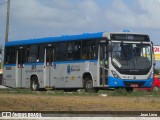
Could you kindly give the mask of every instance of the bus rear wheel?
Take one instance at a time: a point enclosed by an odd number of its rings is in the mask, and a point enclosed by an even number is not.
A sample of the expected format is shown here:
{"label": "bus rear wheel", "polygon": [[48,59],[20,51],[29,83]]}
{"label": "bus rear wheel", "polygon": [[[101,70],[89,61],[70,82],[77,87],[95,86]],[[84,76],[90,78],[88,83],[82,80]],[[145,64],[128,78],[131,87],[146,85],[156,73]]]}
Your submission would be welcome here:
{"label": "bus rear wheel", "polygon": [[33,78],[32,76],[31,83],[31,90],[34,91],[38,91],[39,90],[39,86],[38,79],[35,75]]}

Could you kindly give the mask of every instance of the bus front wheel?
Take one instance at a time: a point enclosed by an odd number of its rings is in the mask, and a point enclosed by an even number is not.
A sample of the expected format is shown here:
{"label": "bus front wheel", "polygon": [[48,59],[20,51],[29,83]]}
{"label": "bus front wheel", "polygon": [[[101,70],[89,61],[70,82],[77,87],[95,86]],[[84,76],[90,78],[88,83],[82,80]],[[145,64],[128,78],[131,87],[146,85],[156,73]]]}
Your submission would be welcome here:
{"label": "bus front wheel", "polygon": [[39,87],[38,78],[34,76],[33,78],[32,76],[31,83],[31,90],[34,91],[38,91],[39,89]]}
{"label": "bus front wheel", "polygon": [[98,89],[93,88],[93,81],[91,79],[87,78],[86,78],[84,83],[84,87],[85,91],[90,93],[94,93],[98,92]]}

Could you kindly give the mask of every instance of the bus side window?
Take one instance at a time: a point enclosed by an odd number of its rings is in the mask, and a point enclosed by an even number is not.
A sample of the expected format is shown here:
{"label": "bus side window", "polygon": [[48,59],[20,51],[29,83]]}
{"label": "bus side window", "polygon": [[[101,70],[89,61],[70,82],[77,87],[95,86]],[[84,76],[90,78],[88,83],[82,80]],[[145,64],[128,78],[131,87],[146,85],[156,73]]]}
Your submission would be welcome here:
{"label": "bus side window", "polygon": [[81,53],[81,41],[77,41],[76,43],[75,41],[74,48],[74,59],[76,60],[80,59]]}
{"label": "bus side window", "polygon": [[28,55],[28,62],[37,62],[38,56],[38,45],[30,45],[30,47],[29,45],[27,49],[29,54]]}
{"label": "bus side window", "polygon": [[42,44],[40,44],[39,47],[39,51],[38,56],[39,62],[44,62],[44,54],[45,56],[44,52],[45,54],[45,49],[46,45]]}
{"label": "bus side window", "polygon": [[55,61],[65,61],[67,58],[67,43],[65,42],[59,42],[55,44],[54,45],[54,57]]}
{"label": "bus side window", "polygon": [[5,53],[6,51],[5,56],[6,54],[5,59],[5,64],[15,64],[16,62],[16,54],[15,47],[6,47],[6,49]]}
{"label": "bus side window", "polygon": [[55,43],[54,46],[54,61],[58,61],[59,57],[58,51],[59,51],[58,43]]}
{"label": "bus side window", "polygon": [[54,53],[53,48],[48,48],[46,52],[46,62],[51,62],[49,63],[53,62],[54,58]]}
{"label": "bus side window", "polygon": [[69,42],[65,45],[67,45],[67,60],[76,60],[80,59],[81,53],[81,41],[71,41],[73,42]]}
{"label": "bus side window", "polygon": [[5,59],[5,64],[9,64],[10,62],[10,51],[9,50],[11,49],[7,48],[6,47],[5,56],[6,54]]}
{"label": "bus side window", "polygon": [[84,40],[86,41],[82,41],[82,59],[96,59],[97,53],[96,41],[94,40]]}
{"label": "bus side window", "polygon": [[70,42],[66,45],[68,46],[67,52],[68,50],[68,60],[72,60],[73,58],[73,47],[72,42]]}

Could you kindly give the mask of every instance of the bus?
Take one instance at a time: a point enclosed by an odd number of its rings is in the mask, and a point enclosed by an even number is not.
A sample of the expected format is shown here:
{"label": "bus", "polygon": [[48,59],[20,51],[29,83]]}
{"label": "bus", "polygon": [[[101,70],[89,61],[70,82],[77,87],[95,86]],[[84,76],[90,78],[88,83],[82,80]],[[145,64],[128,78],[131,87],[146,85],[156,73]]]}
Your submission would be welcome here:
{"label": "bus", "polygon": [[77,35],[70,35],[55,37],[42,38],[25,40],[11,41],[5,44],[4,62],[3,85],[8,86],[14,88],[31,88],[31,90],[36,91],[42,89],[48,88],[68,90],[72,90],[85,89],[86,92],[96,92],[101,89],[116,88],[124,88],[128,91],[132,91],[133,89],[138,87],[141,88],[151,87],[153,79],[153,45],[148,35],[144,34],[135,33],[127,32],[100,32],[96,33],[85,33]]}

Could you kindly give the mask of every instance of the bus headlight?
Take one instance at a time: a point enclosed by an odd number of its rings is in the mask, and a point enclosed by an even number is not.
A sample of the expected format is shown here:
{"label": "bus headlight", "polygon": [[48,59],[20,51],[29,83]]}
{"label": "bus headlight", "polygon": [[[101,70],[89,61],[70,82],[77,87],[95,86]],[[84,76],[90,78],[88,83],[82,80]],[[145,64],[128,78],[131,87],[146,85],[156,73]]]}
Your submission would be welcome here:
{"label": "bus headlight", "polygon": [[117,73],[113,70],[111,70],[112,73],[115,78],[119,78],[120,80],[120,78]]}

